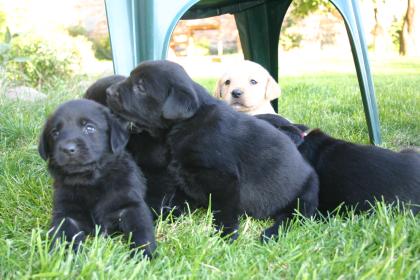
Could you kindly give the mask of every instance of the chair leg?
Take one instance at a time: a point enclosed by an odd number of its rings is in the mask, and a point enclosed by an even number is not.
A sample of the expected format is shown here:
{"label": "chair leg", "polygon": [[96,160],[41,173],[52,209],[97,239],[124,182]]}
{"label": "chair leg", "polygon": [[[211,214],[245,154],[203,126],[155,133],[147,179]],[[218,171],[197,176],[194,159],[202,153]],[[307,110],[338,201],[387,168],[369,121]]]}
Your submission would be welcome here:
{"label": "chair leg", "polygon": [[166,58],[171,35],[177,23],[184,13],[199,0],[156,1],[154,0],[105,0],[105,4],[108,22],[114,66],[114,72],[123,75],[127,75],[141,62],[147,60],[154,60]]}
{"label": "chair leg", "polygon": [[[276,80],[278,80],[278,48],[281,25],[288,8],[292,0],[288,0],[284,1],[272,1],[264,4],[235,14],[235,19],[239,33],[245,59],[249,59],[258,63],[265,67]],[[276,112],[278,112],[278,99],[272,100],[272,105]]]}
{"label": "chair leg", "polygon": [[135,43],[132,32],[132,23],[133,17],[131,7],[131,1],[129,0],[114,1],[110,0],[105,0],[105,6],[107,17],[108,27],[112,52],[114,71],[117,74],[128,75],[136,64],[136,58]]}
{"label": "chair leg", "polygon": [[359,8],[357,0],[329,0],[338,10],[341,14],[345,22],[350,42],[357,74],[363,102],[364,110],[369,132],[369,135],[371,143],[376,145],[381,143],[380,125],[379,120],[373,82],[369,62],[363,28],[361,21]]}

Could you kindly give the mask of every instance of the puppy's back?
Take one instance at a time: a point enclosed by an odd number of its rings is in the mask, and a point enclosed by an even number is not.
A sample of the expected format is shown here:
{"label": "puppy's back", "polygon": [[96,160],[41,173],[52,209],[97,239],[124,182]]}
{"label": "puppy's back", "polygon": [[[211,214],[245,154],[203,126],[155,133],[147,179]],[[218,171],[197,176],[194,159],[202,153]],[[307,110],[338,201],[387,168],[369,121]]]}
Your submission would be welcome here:
{"label": "puppy's back", "polygon": [[[350,206],[357,206],[358,211],[370,208],[369,202],[373,203],[375,198],[381,201],[382,197],[387,203],[394,202],[397,198],[401,201],[420,204],[420,156],[413,151],[395,152],[375,146],[359,145],[335,139],[319,131],[307,135],[305,142],[299,149],[308,158],[312,157],[312,163],[319,175],[321,183],[320,194],[320,211],[332,210],[342,202]],[[319,139],[323,139],[318,143]]]}
{"label": "puppy's back", "polygon": [[[266,218],[288,204],[299,195],[308,178],[314,175],[313,169],[303,158],[290,138],[266,122],[245,114],[237,112],[221,101],[212,101],[202,107],[195,117],[185,123],[185,130],[179,131],[180,138],[185,144],[185,149],[177,149],[182,155],[191,154],[194,158],[198,157],[219,167],[224,168],[229,172],[238,172],[241,184],[241,207],[249,214],[257,218]],[[188,141],[184,141],[186,133],[189,133]],[[206,148],[198,147],[211,147],[211,152]],[[191,146],[195,148],[191,152]]]}
{"label": "puppy's back", "polygon": [[[251,140],[249,146],[241,153],[249,163],[244,174],[247,182],[244,186],[244,199],[255,198],[260,199],[260,205],[265,205],[267,210],[274,211],[277,205],[285,206],[302,193],[302,189],[310,177],[316,176],[312,168],[303,158],[290,138],[264,121],[256,119],[251,117],[246,123]],[[264,213],[259,209],[253,208],[253,213]],[[277,192],[281,190],[282,194],[273,195],[273,192]],[[249,204],[245,200],[243,204]],[[254,203],[249,205],[256,206]],[[256,190],[255,186],[259,186]]]}

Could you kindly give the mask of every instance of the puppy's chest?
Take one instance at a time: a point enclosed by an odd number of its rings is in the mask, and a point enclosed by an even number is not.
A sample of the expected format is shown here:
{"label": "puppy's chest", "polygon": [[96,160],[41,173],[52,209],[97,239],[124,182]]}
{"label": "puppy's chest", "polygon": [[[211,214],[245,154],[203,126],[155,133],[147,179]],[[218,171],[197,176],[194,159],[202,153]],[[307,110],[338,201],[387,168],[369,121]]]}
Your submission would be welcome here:
{"label": "puppy's chest", "polygon": [[143,168],[162,168],[166,167],[169,163],[170,159],[169,158],[169,154],[166,148],[162,145],[157,145],[152,147],[146,151],[139,151],[139,152],[135,154],[135,159],[138,165]]}
{"label": "puppy's chest", "polygon": [[115,191],[112,189],[107,187],[106,185],[101,184],[94,186],[80,186],[76,187],[72,190],[73,202],[74,203],[78,204],[90,212],[95,212],[97,208],[104,207],[101,205],[107,204],[113,200],[114,195]]}
{"label": "puppy's chest", "polygon": [[93,211],[97,206],[99,204],[104,200],[105,192],[106,191],[101,188],[91,188],[86,187],[82,188],[76,188],[74,191],[75,203],[80,203],[85,208],[89,211]]}
{"label": "puppy's chest", "polygon": [[114,214],[113,208],[118,208],[116,204],[116,200],[112,199],[113,195],[109,193],[103,193],[96,191],[85,191],[83,194],[83,199],[78,203],[84,208],[84,212],[87,219],[91,221],[93,225],[100,226],[102,233],[111,233],[115,231],[116,224],[117,218],[117,214]]}

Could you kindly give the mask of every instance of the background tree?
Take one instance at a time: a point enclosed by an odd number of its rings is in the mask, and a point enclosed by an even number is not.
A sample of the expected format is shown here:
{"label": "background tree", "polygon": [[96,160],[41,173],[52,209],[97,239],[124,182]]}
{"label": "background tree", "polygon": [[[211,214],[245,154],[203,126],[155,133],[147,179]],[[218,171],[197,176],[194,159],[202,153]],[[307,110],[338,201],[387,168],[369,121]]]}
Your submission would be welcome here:
{"label": "background tree", "polygon": [[380,9],[380,4],[385,4],[385,0],[372,0],[373,6],[373,11],[375,24],[371,32],[373,38],[372,43],[370,47],[375,50],[379,47],[380,48],[382,44],[381,44],[377,41],[381,41],[380,38],[386,36],[386,32],[383,25],[380,14],[381,7]]}
{"label": "background tree", "polygon": [[399,51],[401,55],[414,55],[420,52],[418,49],[418,36],[420,35],[416,27],[419,23],[419,18],[418,13],[416,10],[416,4],[414,0],[407,0],[407,9],[403,19],[402,31],[401,29],[400,34],[400,46]]}
{"label": "background tree", "polygon": [[329,1],[327,0],[293,0],[291,6],[291,16],[296,17],[300,17],[302,18],[320,9],[326,9],[326,7],[329,7]]}
{"label": "background tree", "polygon": [[329,0],[294,0],[291,4],[289,11],[282,26],[280,39],[280,43],[283,49],[288,50],[295,48],[299,48],[302,40],[304,39],[300,31],[295,29],[296,25],[306,17],[313,13],[321,11],[321,12],[334,11],[329,4]]}

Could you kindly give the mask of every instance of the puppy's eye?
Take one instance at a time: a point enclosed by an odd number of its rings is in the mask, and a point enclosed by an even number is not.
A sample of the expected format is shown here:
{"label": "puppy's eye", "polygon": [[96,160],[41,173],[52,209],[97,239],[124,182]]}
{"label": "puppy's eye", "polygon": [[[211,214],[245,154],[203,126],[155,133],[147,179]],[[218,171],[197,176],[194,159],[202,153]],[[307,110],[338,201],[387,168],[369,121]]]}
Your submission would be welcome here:
{"label": "puppy's eye", "polygon": [[145,92],[145,89],[142,83],[140,84],[138,84],[138,89],[143,92]]}
{"label": "puppy's eye", "polygon": [[144,85],[141,83],[137,83],[139,84],[134,85],[134,92],[137,94],[145,96],[144,95],[146,94]]}
{"label": "puppy's eye", "polygon": [[252,79],[250,80],[250,84],[255,85],[258,83],[256,80]]}
{"label": "puppy's eye", "polygon": [[230,85],[231,81],[229,79],[225,81],[224,84],[226,85]]}
{"label": "puppy's eye", "polygon": [[58,137],[60,133],[59,132],[57,129],[52,129],[49,134],[50,134],[50,136],[54,139]]}
{"label": "puppy's eye", "polygon": [[96,130],[96,129],[93,125],[89,124],[88,124],[83,128],[83,132],[86,134],[91,134],[95,132]]}
{"label": "puppy's eye", "polygon": [[144,81],[143,79],[139,79],[139,81],[135,84],[134,85],[134,92],[141,95],[145,95],[146,91],[144,85]]}

